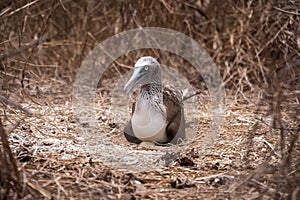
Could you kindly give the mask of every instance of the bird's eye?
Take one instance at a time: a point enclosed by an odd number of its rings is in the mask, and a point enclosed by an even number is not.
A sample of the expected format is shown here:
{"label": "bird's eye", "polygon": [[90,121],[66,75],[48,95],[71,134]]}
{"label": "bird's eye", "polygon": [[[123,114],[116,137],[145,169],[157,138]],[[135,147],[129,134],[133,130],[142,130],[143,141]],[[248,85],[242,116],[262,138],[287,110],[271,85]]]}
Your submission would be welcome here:
{"label": "bird's eye", "polygon": [[149,67],[147,64],[144,68],[145,72],[146,71],[150,68]]}

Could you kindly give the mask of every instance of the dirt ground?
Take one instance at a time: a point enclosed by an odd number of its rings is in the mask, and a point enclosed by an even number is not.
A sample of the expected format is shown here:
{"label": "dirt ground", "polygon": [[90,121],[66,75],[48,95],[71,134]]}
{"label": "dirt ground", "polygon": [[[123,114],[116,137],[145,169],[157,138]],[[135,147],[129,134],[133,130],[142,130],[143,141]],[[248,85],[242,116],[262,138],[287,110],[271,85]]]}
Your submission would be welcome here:
{"label": "dirt ground", "polygon": [[[176,199],[184,198],[193,199],[202,198],[200,199],[259,198],[266,187],[271,190],[264,196],[269,199],[284,195],[277,192],[265,184],[268,174],[274,173],[274,166],[279,160],[281,156],[276,147],[277,138],[269,132],[270,125],[263,113],[255,113],[257,103],[249,104],[233,104],[229,97],[227,97],[227,107],[223,131],[207,155],[203,156],[198,154],[201,147],[201,137],[206,134],[209,127],[209,114],[206,118],[202,116],[197,128],[197,138],[182,151],[180,157],[171,161],[168,167],[158,166],[157,170],[150,169],[145,162],[138,163],[146,169],[141,172],[136,172],[134,168],[127,167],[123,168],[115,164],[110,164],[108,160],[101,160],[97,155],[105,152],[94,153],[90,151],[77,123],[74,117],[70,103],[55,103],[50,106],[29,105],[24,107],[35,113],[33,117],[19,113],[6,113],[7,117],[16,120],[23,118],[23,125],[17,128],[6,126],[7,130],[14,129],[9,136],[11,149],[19,162],[22,169],[26,170],[26,181],[31,190],[40,197],[60,199],[65,198],[81,199],[85,198],[128,199],[139,198]],[[115,143],[123,147],[148,152],[142,156],[147,156],[167,147],[140,147],[127,142],[122,133],[122,126],[115,122],[106,108],[110,106],[104,101],[99,100],[99,123],[105,133],[109,133],[108,137]],[[269,159],[268,172],[264,172],[264,177],[254,178],[252,174],[254,170],[265,164],[265,159]],[[254,125],[263,121],[267,122],[256,129],[250,151],[248,135]],[[60,102],[67,102],[71,97],[66,96]],[[204,108],[207,102],[201,102]],[[206,110],[202,108],[202,114]],[[32,194],[26,197],[31,198]],[[261,134],[265,132],[269,134]]]}
{"label": "dirt ground", "polygon": [[[134,1],[70,1],[66,0],[40,1],[12,1],[6,0],[0,3],[0,103],[0,199],[293,199],[300,199],[300,148],[299,144],[300,126],[300,50],[300,3],[296,1],[242,1],[238,2],[226,1],[221,4],[216,1],[170,1],[166,0]],[[211,114],[212,103],[209,91],[201,74],[187,61],[172,53],[156,49],[145,49],[128,52],[117,59],[104,71],[93,95],[93,118],[96,128],[82,122],[74,111],[74,83],[81,64],[94,47],[109,37],[127,30],[142,27],[164,27],[184,33],[202,45],[216,64],[224,83],[226,95],[225,102],[224,122],[211,141],[207,140],[210,128],[215,126]],[[165,78],[176,72],[182,75],[179,81],[169,77],[179,87],[189,87],[189,92],[202,91],[184,104],[189,142],[182,146],[141,146],[128,143],[123,135],[124,125],[129,118],[129,106],[117,89],[121,81],[126,79],[136,60],[145,55],[151,55],[170,68],[165,71]],[[116,106],[115,98],[120,98],[125,107]],[[92,127],[95,132],[88,132]]]}

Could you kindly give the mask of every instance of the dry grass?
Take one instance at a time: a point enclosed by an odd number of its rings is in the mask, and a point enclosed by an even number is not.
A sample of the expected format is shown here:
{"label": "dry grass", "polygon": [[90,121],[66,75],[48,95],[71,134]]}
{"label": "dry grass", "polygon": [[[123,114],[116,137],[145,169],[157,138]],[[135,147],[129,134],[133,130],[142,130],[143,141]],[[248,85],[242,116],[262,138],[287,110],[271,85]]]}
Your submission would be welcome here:
{"label": "dry grass", "polygon": [[[0,189],[1,199],[30,199],[34,198],[59,199],[133,199],[154,198],[165,199],[176,198],[235,199],[300,199],[300,149],[299,144],[300,112],[300,17],[298,1],[225,1],[221,4],[215,0],[199,1],[172,1],[166,0],[136,1],[70,1],[66,0],[40,1],[8,1],[0,2],[0,108],[0,132],[1,136],[0,157]],[[135,28],[148,26],[168,28],[182,32],[199,42],[211,56],[220,70],[227,92],[226,117],[223,133],[208,155],[201,157],[197,151],[201,146],[201,140],[209,125],[208,107],[209,103],[205,85],[201,77],[191,65],[184,60],[168,52],[152,49],[129,52],[122,56],[112,64],[99,81],[97,95],[97,113],[99,124],[112,141],[130,148],[150,152],[150,149],[130,145],[122,137],[122,128],[112,116],[108,109],[110,104],[111,92],[118,79],[123,76],[140,56],[148,54],[158,57],[161,63],[173,67],[186,77],[192,86],[204,92],[198,97],[200,116],[200,122],[197,132],[197,139],[175,160],[167,167],[146,172],[119,171],[88,151],[72,111],[72,89],[76,73],[82,61],[92,49],[102,41],[117,33]]]}

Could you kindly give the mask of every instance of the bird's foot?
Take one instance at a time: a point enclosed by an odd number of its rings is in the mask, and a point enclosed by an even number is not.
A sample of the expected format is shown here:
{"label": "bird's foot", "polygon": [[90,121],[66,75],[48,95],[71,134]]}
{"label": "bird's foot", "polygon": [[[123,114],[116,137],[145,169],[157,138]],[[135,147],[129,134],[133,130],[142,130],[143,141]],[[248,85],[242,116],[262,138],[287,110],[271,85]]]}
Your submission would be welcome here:
{"label": "bird's foot", "polygon": [[150,147],[151,145],[151,147],[155,146],[155,143],[151,142],[146,141],[142,142],[141,142],[139,146],[146,147]]}

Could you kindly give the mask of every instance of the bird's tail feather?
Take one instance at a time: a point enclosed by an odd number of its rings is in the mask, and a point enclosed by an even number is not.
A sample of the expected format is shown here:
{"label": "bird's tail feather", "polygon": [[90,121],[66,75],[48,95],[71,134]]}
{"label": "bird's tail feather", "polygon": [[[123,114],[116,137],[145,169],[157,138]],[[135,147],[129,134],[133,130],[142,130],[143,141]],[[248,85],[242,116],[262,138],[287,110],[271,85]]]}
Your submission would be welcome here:
{"label": "bird's tail feather", "polygon": [[201,94],[201,92],[200,91],[193,93],[195,94],[187,95],[187,90],[186,88],[183,92],[183,102],[193,97],[194,96],[199,95],[197,94]]}

